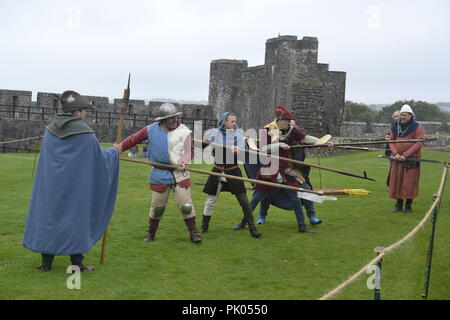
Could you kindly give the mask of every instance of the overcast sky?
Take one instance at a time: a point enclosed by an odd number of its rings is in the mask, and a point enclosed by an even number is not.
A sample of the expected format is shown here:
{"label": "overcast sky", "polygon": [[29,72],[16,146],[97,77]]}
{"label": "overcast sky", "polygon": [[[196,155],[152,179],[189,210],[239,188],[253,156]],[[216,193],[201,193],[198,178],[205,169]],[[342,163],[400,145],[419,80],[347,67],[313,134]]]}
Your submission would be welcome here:
{"label": "overcast sky", "polygon": [[329,63],[331,70],[347,72],[346,100],[368,103],[390,103],[402,99],[424,100],[429,102],[450,101],[450,0],[415,1],[409,0],[338,1],[250,0],[235,1],[231,0],[131,0],[127,1],[107,0],[86,1],[66,0],[0,0],[0,89],[33,90],[33,101],[38,91],[57,92],[72,89],[86,95],[107,96],[111,98],[121,97],[129,71],[132,75],[131,99],[169,98],[183,100],[208,100],[210,62],[215,59],[245,59],[250,67],[264,64],[265,41],[280,35],[311,36],[319,39],[319,63]]}

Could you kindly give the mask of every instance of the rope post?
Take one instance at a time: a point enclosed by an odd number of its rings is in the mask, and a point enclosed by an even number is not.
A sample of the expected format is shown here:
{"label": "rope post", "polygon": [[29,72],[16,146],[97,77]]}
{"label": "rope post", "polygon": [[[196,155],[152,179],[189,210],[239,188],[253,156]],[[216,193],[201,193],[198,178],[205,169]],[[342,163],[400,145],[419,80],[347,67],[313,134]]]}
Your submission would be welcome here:
{"label": "rope post", "polygon": [[[426,292],[421,294],[422,298],[427,299],[428,295],[430,278],[432,259],[434,242],[435,234],[436,222],[439,210],[439,208],[438,210],[439,204],[437,204],[434,209],[433,212],[431,220],[432,225],[432,229],[429,241],[429,244],[427,254],[427,259],[425,276],[426,276],[424,287],[425,291]],[[438,195],[434,195],[432,200],[436,201]]]}
{"label": "rope post", "polygon": [[[374,300],[381,300],[381,271],[382,263],[383,259],[380,259],[376,264],[378,268],[377,272],[376,283],[374,290]],[[378,247],[377,247],[373,250],[376,252],[376,256],[383,252],[384,248],[385,247],[380,246]]]}

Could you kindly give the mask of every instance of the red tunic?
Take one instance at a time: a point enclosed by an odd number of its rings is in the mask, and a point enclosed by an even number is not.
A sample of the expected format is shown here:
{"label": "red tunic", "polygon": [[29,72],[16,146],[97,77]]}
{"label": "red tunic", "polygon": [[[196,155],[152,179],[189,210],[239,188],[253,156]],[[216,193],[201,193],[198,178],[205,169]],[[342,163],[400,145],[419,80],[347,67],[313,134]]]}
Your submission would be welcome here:
{"label": "red tunic", "polygon": [[[419,193],[419,189],[420,167],[407,169],[403,166],[404,162],[394,160],[391,164],[389,180],[389,197],[393,199],[413,199],[417,197]],[[421,158],[421,151],[422,143],[418,142],[407,142],[403,143],[388,144],[393,156],[399,154],[408,157],[412,157]],[[394,136],[391,131],[389,139],[392,140],[398,140],[421,139],[424,137],[424,127],[420,124],[416,130],[403,137]]]}

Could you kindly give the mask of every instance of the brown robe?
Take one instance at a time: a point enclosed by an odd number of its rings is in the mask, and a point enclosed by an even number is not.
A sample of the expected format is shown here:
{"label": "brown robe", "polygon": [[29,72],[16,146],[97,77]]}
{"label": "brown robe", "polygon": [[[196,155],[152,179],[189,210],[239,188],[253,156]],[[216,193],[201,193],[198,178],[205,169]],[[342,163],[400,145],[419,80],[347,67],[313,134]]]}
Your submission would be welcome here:
{"label": "brown robe", "polygon": [[[395,199],[413,199],[418,196],[419,190],[420,167],[408,169],[404,168],[402,161],[397,161],[393,160],[391,164],[389,180],[389,197]],[[388,144],[393,156],[397,154],[403,155],[406,157],[412,157],[421,158],[421,153],[422,143],[418,142],[407,142],[403,143]],[[396,137],[391,131],[389,139],[392,140],[399,140],[420,139],[424,138],[424,127],[420,124],[416,130],[403,137]]]}

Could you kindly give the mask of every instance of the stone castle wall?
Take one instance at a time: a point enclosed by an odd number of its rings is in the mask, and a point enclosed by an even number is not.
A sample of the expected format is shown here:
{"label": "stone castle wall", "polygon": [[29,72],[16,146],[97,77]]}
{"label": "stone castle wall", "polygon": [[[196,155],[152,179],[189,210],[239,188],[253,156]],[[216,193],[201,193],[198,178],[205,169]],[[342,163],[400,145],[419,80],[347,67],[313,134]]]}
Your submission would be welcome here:
{"label": "stone castle wall", "polygon": [[[42,120],[42,109],[45,109],[44,113],[52,113],[61,112],[61,104],[59,100],[55,95],[60,96],[61,93],[38,92],[36,102],[32,101],[32,91],[6,90],[0,90],[0,117],[7,117],[11,119],[13,110],[18,112],[16,118],[21,118],[23,113],[27,112],[29,107],[32,114],[34,114],[30,120]],[[144,100],[140,100],[130,99],[127,110],[127,114],[133,114],[153,116],[157,114],[159,106],[165,102],[157,101],[151,101],[147,104]],[[173,103],[179,111],[182,111],[184,117],[195,117],[199,119],[212,119],[212,109],[209,105],[197,104],[187,104]],[[83,95],[96,107],[96,111],[103,113],[119,113],[122,99],[115,98],[111,104],[109,97]]]}

